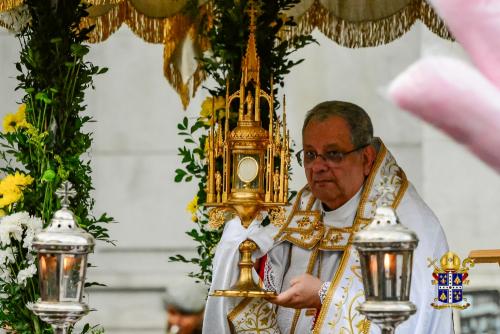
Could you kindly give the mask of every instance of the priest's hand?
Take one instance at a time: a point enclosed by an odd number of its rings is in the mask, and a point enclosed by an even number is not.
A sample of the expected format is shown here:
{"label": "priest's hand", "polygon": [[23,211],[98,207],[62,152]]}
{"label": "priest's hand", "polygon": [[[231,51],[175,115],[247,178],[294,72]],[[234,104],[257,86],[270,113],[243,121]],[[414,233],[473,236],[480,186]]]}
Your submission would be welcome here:
{"label": "priest's hand", "polygon": [[318,293],[323,283],[320,279],[309,274],[303,274],[290,280],[290,288],[275,297],[267,299],[272,303],[280,306],[297,309],[308,308],[312,308],[321,309],[321,301]]}

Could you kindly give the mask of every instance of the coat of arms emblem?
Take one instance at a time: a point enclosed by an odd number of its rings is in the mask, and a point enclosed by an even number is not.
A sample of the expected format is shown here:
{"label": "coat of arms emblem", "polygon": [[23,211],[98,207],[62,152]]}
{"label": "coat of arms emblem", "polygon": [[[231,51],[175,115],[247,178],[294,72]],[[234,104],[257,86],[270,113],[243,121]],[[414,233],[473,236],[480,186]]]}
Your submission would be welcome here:
{"label": "coat of arms emblem", "polygon": [[441,309],[449,307],[459,309],[467,309],[470,305],[463,296],[463,286],[469,284],[468,275],[468,271],[474,264],[472,260],[468,258],[465,258],[461,265],[459,256],[452,252],[447,252],[440,258],[440,268],[436,264],[437,260],[433,261],[429,260],[429,266],[434,266],[432,285],[437,285],[437,296],[431,306],[437,309]]}

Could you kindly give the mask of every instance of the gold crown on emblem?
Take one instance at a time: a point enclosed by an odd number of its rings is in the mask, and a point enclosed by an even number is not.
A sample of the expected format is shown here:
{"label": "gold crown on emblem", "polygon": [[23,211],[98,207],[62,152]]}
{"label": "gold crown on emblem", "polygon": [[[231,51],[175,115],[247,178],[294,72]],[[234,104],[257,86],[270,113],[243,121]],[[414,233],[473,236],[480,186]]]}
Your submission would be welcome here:
{"label": "gold crown on emblem", "polygon": [[442,270],[447,271],[458,271],[460,268],[460,259],[458,255],[453,252],[449,251],[443,255],[440,260],[441,268]]}

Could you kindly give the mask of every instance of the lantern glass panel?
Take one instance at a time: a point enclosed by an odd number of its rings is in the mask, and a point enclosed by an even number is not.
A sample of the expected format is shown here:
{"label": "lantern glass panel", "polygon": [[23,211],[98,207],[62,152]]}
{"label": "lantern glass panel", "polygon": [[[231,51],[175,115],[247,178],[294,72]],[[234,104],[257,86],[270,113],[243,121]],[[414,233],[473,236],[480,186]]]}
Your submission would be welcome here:
{"label": "lantern glass panel", "polygon": [[371,300],[375,299],[379,295],[378,282],[377,259],[376,253],[363,251],[360,254],[360,262],[363,275],[365,291],[365,300]]}
{"label": "lantern glass panel", "polygon": [[259,154],[243,154],[239,153],[235,154],[233,166],[233,188],[237,190],[243,190],[258,191],[260,187],[259,181],[259,160],[260,162]]}
{"label": "lantern glass panel", "polygon": [[47,302],[59,302],[59,270],[59,258],[60,254],[40,253],[38,257],[39,257],[39,280],[40,292],[42,301]]}
{"label": "lantern glass panel", "polygon": [[382,263],[382,272],[379,272],[379,278],[382,283],[381,286],[383,298],[385,300],[398,300],[397,291],[397,283],[398,279],[397,272],[397,254],[392,252],[380,252],[378,258],[379,262],[378,266],[380,271],[380,266]]}
{"label": "lantern glass panel", "polygon": [[411,281],[411,277],[410,272],[411,274],[412,263],[413,251],[403,251],[401,255],[401,286],[400,299],[403,301],[408,301],[409,299]]}
{"label": "lantern glass panel", "polygon": [[62,285],[62,294],[61,300],[66,301],[72,301],[79,302],[81,301],[82,285],[84,281],[85,269],[86,262],[84,254],[63,254],[63,262],[61,279]]}

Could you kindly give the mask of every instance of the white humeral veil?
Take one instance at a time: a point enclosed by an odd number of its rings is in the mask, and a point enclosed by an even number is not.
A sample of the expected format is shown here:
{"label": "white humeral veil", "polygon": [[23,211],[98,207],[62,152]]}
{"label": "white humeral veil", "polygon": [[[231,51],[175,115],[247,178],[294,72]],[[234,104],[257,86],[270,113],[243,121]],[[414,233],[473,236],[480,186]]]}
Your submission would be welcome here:
{"label": "white humeral veil", "polygon": [[439,259],[448,249],[446,239],[438,220],[408,182],[404,173],[379,139],[376,145],[378,153],[372,170],[360,192],[342,207],[331,213],[321,214],[321,205],[305,187],[299,194],[284,225],[261,227],[256,221],[248,230],[244,230],[236,218],[226,224],[223,237],[217,249],[213,269],[214,277],[211,289],[227,289],[237,280],[238,244],[249,236],[260,246],[260,255],[268,252],[268,260],[278,293],[287,289],[291,277],[307,272],[331,283],[321,310],[296,310],[274,306],[263,299],[253,298],[231,298],[209,297],[205,313],[203,333],[261,333],[266,334],[283,333],[332,333],[337,334],[380,333],[379,327],[370,322],[355,310],[364,300],[363,287],[361,280],[358,254],[350,243],[353,233],[369,223],[381,201],[382,185],[389,183],[394,190],[394,195],[388,199],[396,210],[402,224],[416,232],[420,241],[414,255],[410,300],[417,306],[417,313],[396,328],[397,334],[432,333],[453,333],[451,310],[435,310],[429,305],[435,299],[436,289],[432,284],[432,268],[427,267],[427,259]]}

